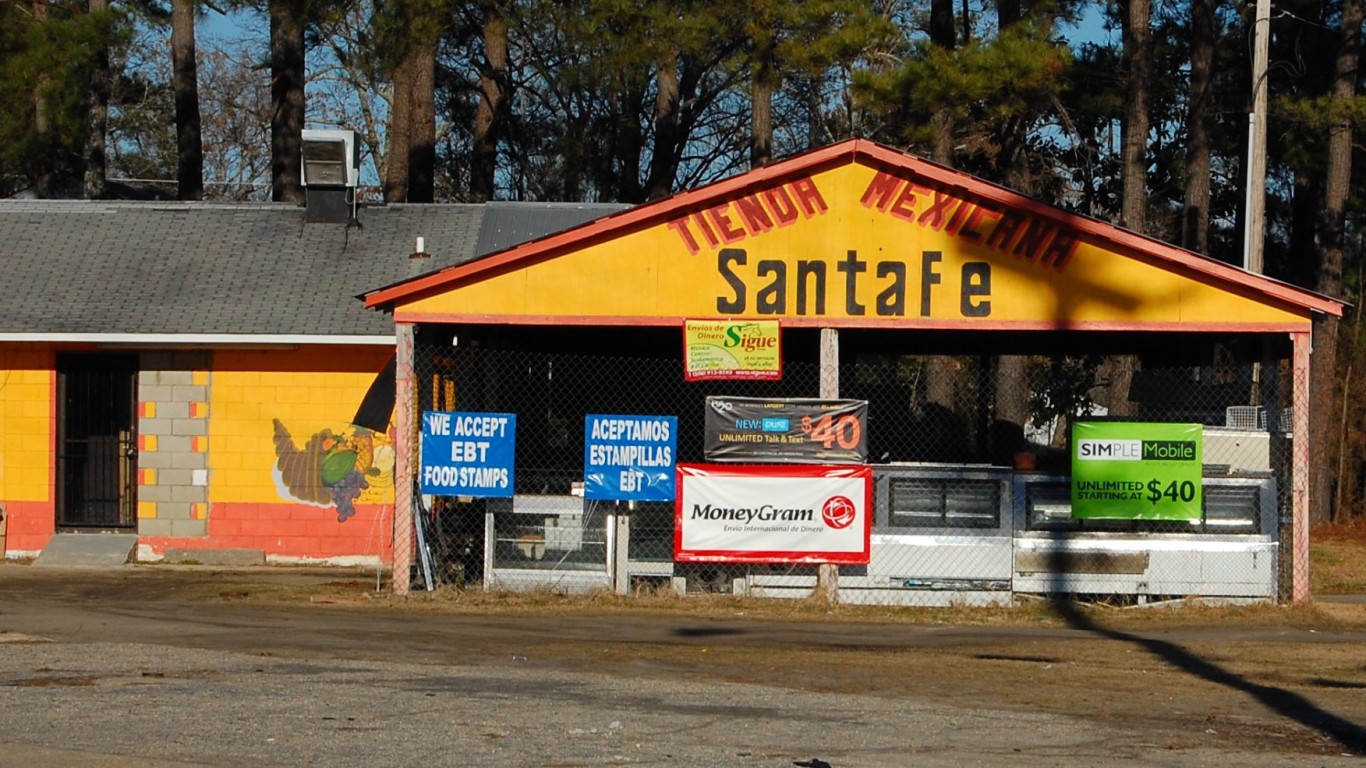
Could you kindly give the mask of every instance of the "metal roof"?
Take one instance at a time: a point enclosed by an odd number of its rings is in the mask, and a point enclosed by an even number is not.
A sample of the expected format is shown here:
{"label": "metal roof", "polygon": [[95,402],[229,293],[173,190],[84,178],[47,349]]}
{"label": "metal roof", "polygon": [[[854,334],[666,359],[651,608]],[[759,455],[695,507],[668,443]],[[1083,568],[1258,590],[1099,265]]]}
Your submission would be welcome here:
{"label": "metal roof", "polygon": [[[499,203],[490,205],[362,205],[355,215],[359,226],[336,223],[305,223],[303,206],[279,203],[222,203],[53,200],[0,200],[0,284],[8,293],[0,306],[0,339],[148,336],[223,340],[239,336],[393,336],[392,318],[366,308],[354,296],[420,272],[464,263],[491,248],[505,247],[604,215],[601,206]],[[409,264],[419,236],[431,258]],[[490,211],[496,228],[484,234],[480,228]]]}

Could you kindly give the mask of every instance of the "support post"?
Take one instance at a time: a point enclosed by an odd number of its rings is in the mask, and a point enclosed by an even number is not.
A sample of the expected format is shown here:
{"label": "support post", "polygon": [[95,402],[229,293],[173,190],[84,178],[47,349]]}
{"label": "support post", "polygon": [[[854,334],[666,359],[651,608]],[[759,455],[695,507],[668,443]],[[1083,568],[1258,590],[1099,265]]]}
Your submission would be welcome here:
{"label": "support post", "polygon": [[[820,332],[820,371],[819,396],[824,399],[839,398],[839,343],[838,328],[822,328]],[[817,581],[817,592],[826,602],[834,604],[839,602],[839,575],[838,566],[834,564],[823,564],[818,566]]]}
{"label": "support post", "polygon": [[1309,569],[1310,466],[1310,360],[1312,341],[1311,332],[1296,332],[1291,334],[1293,347],[1292,442],[1292,604],[1304,604],[1310,600]]}
{"label": "support post", "polygon": [[413,507],[414,449],[414,424],[415,402],[413,369],[415,329],[411,323],[396,323],[396,355],[395,424],[394,446],[395,452],[394,487],[393,570],[392,576],[393,588],[396,595],[408,595],[411,586],[412,540],[414,533]]}

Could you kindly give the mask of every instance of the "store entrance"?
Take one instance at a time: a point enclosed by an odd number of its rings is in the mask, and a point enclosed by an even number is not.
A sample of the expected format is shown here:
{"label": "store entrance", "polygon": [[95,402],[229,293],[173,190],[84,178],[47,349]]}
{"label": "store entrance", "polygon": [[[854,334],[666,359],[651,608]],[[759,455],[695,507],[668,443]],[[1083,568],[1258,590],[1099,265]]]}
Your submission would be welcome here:
{"label": "store entrance", "polygon": [[82,531],[96,530],[131,531],[136,529],[137,452],[135,410],[138,359],[133,355],[68,354],[57,357],[57,530]]}

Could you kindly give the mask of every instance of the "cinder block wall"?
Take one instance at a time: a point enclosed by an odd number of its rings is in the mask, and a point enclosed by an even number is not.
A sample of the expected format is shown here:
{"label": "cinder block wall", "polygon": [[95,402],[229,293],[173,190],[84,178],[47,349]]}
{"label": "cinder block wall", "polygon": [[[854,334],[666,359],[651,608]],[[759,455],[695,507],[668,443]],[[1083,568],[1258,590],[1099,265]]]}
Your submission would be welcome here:
{"label": "cinder block wall", "polygon": [[210,476],[208,431],[212,357],[210,352],[158,352],[142,354],[138,384],[138,511],[140,536],[159,537],[201,537],[207,535]]}

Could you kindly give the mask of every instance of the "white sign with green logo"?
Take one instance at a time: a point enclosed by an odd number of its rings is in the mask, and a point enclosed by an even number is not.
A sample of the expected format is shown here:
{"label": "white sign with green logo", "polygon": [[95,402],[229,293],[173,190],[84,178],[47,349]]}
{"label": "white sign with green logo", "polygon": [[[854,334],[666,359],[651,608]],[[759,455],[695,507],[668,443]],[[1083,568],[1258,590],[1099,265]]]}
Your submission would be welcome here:
{"label": "white sign with green logo", "polygon": [[1198,424],[1090,421],[1074,423],[1072,435],[1072,514],[1076,519],[1125,519],[1197,521],[1202,516],[1202,456],[1203,426]]}

